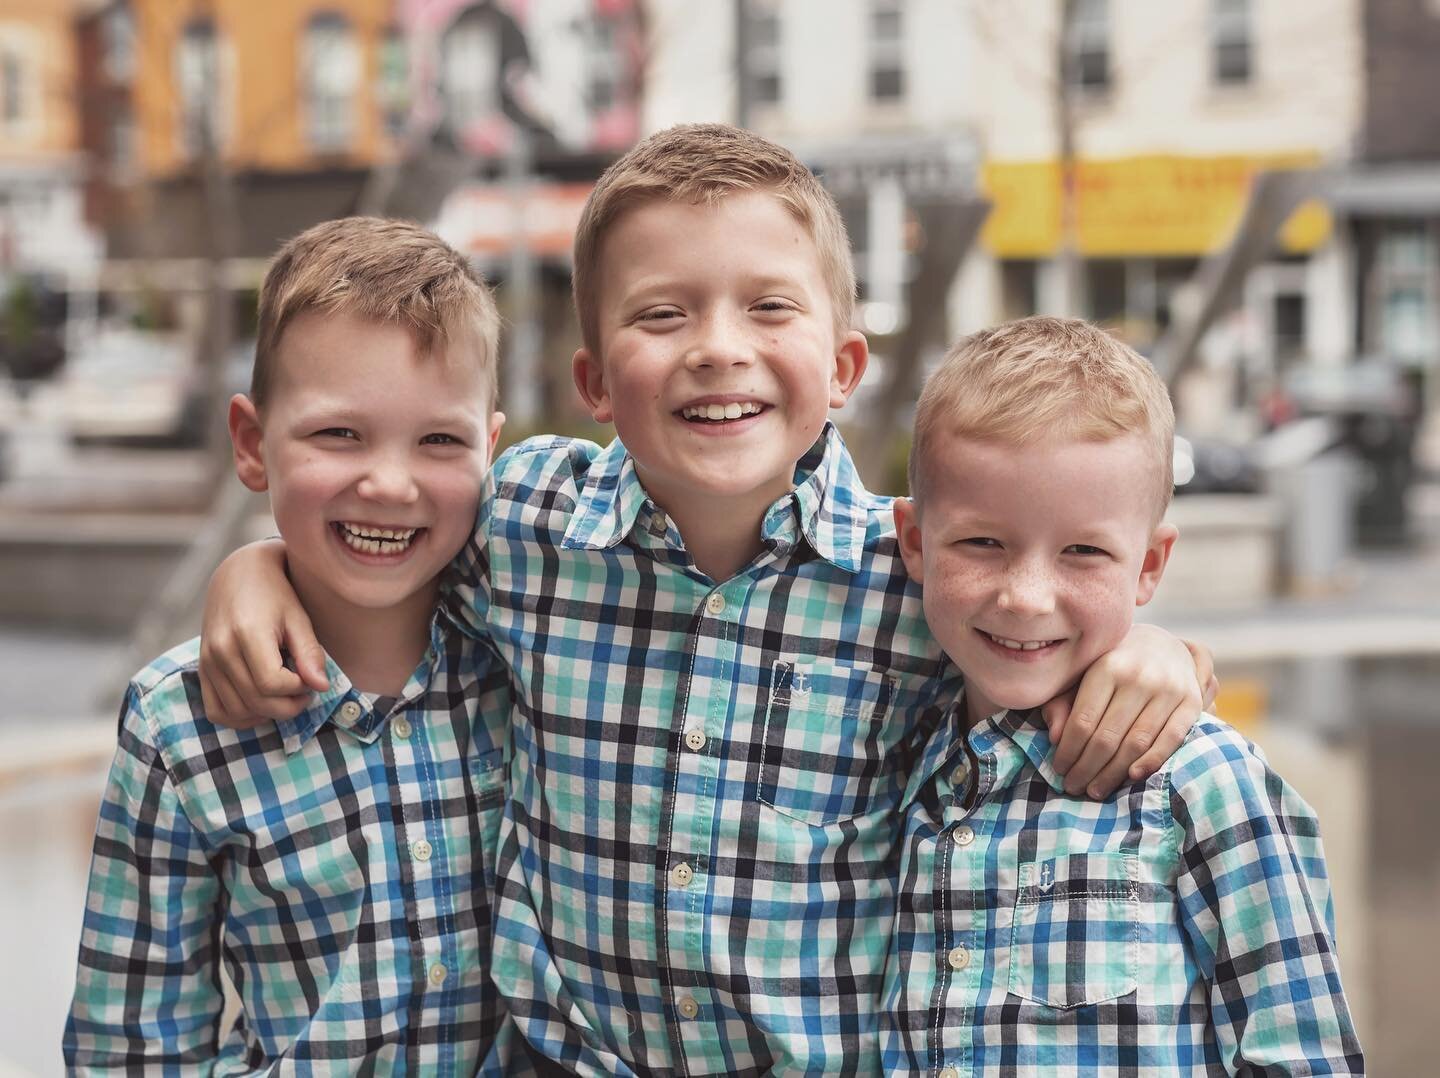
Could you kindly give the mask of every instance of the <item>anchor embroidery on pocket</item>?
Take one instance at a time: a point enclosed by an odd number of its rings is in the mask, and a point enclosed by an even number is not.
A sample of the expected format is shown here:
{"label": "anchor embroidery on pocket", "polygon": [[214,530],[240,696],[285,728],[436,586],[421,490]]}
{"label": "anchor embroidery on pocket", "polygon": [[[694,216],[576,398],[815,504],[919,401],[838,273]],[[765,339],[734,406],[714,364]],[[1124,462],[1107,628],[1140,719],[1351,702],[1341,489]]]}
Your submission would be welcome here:
{"label": "anchor embroidery on pocket", "polygon": [[1054,875],[1052,866],[1050,862],[1045,862],[1041,868],[1039,884],[1039,889],[1044,892],[1048,892],[1054,887]]}

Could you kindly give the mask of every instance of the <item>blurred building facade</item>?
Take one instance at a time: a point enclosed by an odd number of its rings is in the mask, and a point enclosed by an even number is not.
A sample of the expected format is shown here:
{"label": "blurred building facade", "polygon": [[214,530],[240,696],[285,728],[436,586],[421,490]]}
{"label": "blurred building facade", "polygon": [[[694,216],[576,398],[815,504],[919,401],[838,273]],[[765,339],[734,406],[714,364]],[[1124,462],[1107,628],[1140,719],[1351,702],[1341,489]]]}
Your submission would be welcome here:
{"label": "blurred building facade", "polygon": [[95,239],[85,225],[81,197],[85,166],[80,137],[81,109],[76,94],[76,61],[72,25],[79,5],[68,0],[8,0],[0,9],[0,291],[17,275],[37,275],[51,287],[63,288],[67,275],[93,262],[97,254]]}

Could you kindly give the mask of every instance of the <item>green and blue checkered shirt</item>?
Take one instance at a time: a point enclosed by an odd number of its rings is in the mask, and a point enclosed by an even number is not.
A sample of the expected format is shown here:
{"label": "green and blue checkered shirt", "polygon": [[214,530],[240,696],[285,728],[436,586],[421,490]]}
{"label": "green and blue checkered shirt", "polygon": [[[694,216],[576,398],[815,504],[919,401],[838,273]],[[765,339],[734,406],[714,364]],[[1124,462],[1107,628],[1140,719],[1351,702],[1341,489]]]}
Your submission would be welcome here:
{"label": "green and blue checkered shirt", "polygon": [[1204,715],[1162,770],[1098,803],[1065,795],[1043,724],[1034,713],[1000,713],[961,736],[959,704],[935,733],[914,773],[905,821],[898,917],[881,1010],[883,1071],[960,1078],[983,1075],[1360,1074],[1365,1066],[1341,986],[1334,945],[1331,897],[1316,819],[1310,809],[1249,744],[1226,725]]}
{"label": "green and blue checkered shirt", "polygon": [[527,442],[501,457],[458,598],[512,669],[516,701],[510,799],[502,826],[494,973],[517,1024],[541,1053],[587,1075],[877,1074],[877,1003],[894,912],[899,809],[922,714],[936,718],[955,693],[895,546],[889,501],[866,493],[838,433],[831,428],[797,466],[795,490],[771,506],[761,525],[762,552],[732,579],[713,582],[697,569],[672,521],[646,496],[625,448],[549,438]]}
{"label": "green and blue checkered shirt", "polygon": [[[510,704],[504,668],[483,647],[436,616],[429,649],[398,698],[364,697],[330,664],[331,688],[296,718],[248,732],[217,727],[204,718],[195,668],[199,641],[180,646],[151,664],[130,683],[120,717],[119,740],[97,827],[74,999],[65,1036],[65,1057],[73,1071],[237,1072],[272,1067],[303,1073],[471,1075],[483,1064],[494,1073],[508,1073],[501,1007],[488,976],[495,840],[501,813],[504,739]],[[241,1012],[233,1027],[223,1029],[222,971],[240,997]]]}

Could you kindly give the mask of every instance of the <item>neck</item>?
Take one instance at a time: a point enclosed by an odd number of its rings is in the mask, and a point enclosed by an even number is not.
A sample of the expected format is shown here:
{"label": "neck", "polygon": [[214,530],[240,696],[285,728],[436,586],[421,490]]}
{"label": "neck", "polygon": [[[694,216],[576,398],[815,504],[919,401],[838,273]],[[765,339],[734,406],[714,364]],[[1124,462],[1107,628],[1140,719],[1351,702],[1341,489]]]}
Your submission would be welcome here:
{"label": "neck", "polygon": [[698,568],[714,581],[721,582],[730,579],[758,555],[763,547],[760,537],[760,525],[764,513],[758,516],[751,512],[737,511],[735,506],[721,503],[715,506],[685,506],[675,509],[663,507],[673,520]]}
{"label": "neck", "polygon": [[399,695],[424,654],[429,642],[429,630],[438,593],[438,585],[426,589],[396,606],[380,609],[358,607],[332,596],[315,595],[300,580],[294,580],[295,588],[315,630],[317,639],[331,659],[346,675],[357,690],[382,695]]}

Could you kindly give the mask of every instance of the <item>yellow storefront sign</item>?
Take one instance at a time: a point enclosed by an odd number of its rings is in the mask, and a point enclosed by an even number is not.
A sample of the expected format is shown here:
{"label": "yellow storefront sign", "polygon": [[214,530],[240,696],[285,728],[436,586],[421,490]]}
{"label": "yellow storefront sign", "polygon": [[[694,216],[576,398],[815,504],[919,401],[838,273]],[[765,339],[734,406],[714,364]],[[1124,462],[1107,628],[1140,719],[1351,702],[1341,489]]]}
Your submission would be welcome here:
{"label": "yellow storefront sign", "polygon": [[[1205,255],[1227,244],[1241,219],[1253,177],[1265,169],[1313,167],[1319,161],[1315,154],[1197,157],[1158,155],[1079,161],[1076,172],[1077,243],[1081,254],[1091,257],[1176,257]],[[990,162],[982,167],[982,184],[993,205],[981,238],[987,249],[1001,258],[1046,258],[1057,252],[1060,235],[1060,169],[1056,161],[1035,162]],[[1332,222],[1324,205],[1311,202],[1299,207],[1282,229],[1281,246],[1293,252],[1310,251],[1328,239]]]}

